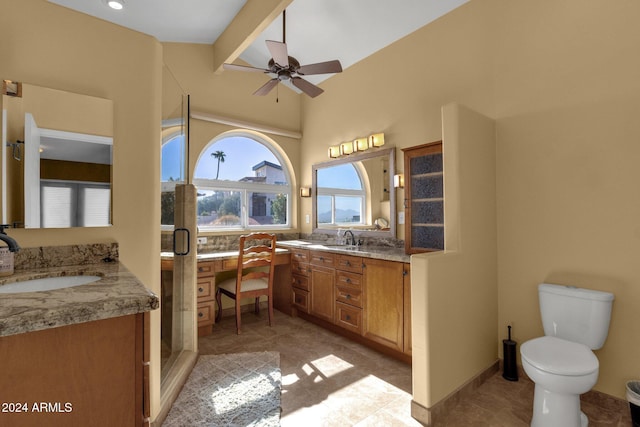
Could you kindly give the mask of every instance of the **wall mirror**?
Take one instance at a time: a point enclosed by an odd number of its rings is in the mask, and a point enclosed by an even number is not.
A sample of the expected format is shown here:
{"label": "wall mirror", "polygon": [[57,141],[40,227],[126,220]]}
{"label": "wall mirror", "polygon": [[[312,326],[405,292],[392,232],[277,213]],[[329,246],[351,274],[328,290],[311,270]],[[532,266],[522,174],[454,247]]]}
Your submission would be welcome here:
{"label": "wall mirror", "polygon": [[312,205],[313,233],[335,234],[339,229],[348,229],[357,230],[360,236],[396,238],[396,215],[395,190],[393,184],[393,178],[395,171],[395,148],[388,148],[350,155],[333,160],[312,165]]}
{"label": "wall mirror", "polygon": [[1,208],[2,223],[13,227],[37,228],[98,227],[112,225],[113,104],[111,100],[4,80],[2,95],[2,139]]}

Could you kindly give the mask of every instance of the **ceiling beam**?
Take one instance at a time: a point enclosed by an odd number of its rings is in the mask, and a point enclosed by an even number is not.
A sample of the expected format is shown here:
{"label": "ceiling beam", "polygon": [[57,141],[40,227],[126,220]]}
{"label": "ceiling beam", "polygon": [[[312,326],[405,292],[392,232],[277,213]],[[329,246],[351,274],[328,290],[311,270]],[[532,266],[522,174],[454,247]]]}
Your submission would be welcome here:
{"label": "ceiling beam", "polygon": [[215,73],[221,72],[223,63],[232,63],[271,23],[276,17],[280,15],[293,0],[248,0],[231,23],[219,37],[213,45],[213,68]]}

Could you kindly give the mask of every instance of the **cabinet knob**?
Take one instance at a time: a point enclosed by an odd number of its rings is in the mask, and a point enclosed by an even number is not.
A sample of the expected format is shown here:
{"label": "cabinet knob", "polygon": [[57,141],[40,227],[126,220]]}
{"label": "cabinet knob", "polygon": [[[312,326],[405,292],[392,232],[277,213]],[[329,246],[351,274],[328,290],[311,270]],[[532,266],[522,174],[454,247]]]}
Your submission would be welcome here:
{"label": "cabinet knob", "polygon": [[201,294],[202,293],[204,292],[204,289],[201,287],[199,287],[198,290]]}
{"label": "cabinet knob", "polygon": [[199,267],[198,270],[199,272],[203,272],[205,270],[201,267]]}
{"label": "cabinet knob", "polygon": [[346,278],[345,282],[346,280],[346,283],[351,283],[351,279],[350,278]]}
{"label": "cabinet knob", "polygon": [[198,317],[200,318],[204,317],[204,314],[202,312],[198,312]]}
{"label": "cabinet knob", "polygon": [[351,320],[351,316],[347,314],[346,316],[346,320],[349,320],[347,321]]}
{"label": "cabinet knob", "polygon": [[351,265],[350,261],[346,261],[346,266],[351,267]]}
{"label": "cabinet knob", "polygon": [[347,294],[346,297],[346,299],[350,300],[352,298],[350,294]]}

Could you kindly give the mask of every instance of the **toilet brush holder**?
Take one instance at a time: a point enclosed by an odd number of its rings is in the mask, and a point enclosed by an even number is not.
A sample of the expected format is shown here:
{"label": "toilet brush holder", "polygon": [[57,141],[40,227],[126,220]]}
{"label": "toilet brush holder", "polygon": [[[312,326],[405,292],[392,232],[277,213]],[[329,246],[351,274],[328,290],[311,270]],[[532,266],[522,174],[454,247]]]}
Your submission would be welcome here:
{"label": "toilet brush holder", "polygon": [[518,373],[516,361],[516,347],[517,343],[511,339],[511,326],[508,326],[508,339],[503,340],[503,355],[504,359],[503,368],[503,378],[510,381],[518,381]]}

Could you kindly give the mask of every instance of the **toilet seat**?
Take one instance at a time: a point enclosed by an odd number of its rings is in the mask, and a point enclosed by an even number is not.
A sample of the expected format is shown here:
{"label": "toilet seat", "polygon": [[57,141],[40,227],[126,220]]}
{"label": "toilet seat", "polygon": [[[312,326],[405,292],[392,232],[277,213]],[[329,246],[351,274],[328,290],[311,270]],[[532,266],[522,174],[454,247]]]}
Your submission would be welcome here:
{"label": "toilet seat", "polygon": [[578,376],[590,374],[598,370],[599,366],[598,359],[588,346],[551,336],[545,336],[526,341],[521,347],[521,355],[524,360],[537,369],[553,374],[567,376]]}

